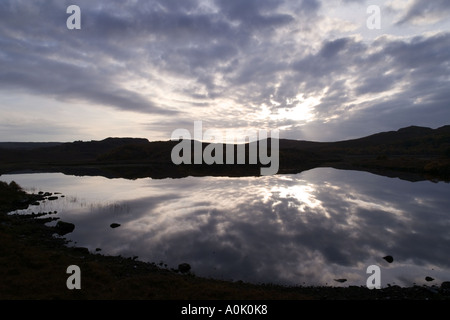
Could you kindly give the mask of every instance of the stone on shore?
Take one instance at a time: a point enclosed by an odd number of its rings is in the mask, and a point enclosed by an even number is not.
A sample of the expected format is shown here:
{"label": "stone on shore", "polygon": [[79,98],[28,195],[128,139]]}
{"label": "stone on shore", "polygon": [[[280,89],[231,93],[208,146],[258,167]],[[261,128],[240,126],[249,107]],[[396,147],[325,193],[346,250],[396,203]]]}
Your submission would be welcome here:
{"label": "stone on shore", "polygon": [[187,273],[191,270],[191,266],[187,263],[183,263],[178,265],[178,271],[182,273]]}
{"label": "stone on shore", "polygon": [[60,235],[64,235],[69,233],[73,231],[75,227],[75,225],[74,224],[62,221],[58,221],[55,227],[56,233],[58,233]]}

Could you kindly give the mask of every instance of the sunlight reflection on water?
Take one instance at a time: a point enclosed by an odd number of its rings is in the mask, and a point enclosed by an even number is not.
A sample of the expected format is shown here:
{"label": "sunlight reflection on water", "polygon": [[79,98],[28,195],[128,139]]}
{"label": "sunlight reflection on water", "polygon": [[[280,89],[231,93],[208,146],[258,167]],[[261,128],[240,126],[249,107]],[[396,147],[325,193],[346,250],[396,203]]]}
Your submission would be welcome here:
{"label": "sunlight reflection on water", "polygon": [[[29,191],[61,192],[65,196],[30,207],[20,213],[57,211],[60,219],[76,224],[75,230],[65,236],[75,244],[94,250],[101,247],[103,254],[138,256],[140,260],[155,262],[163,261],[173,268],[184,262],[191,264],[193,272],[200,276],[268,283],[345,286],[350,285],[365,285],[367,277],[366,268],[373,263],[382,268],[382,285],[391,284],[408,285],[425,283],[425,276],[434,277],[436,284],[450,279],[450,240],[449,236],[450,216],[450,185],[445,183],[411,182],[378,176],[362,172],[318,168],[300,174],[234,178],[222,177],[190,177],[179,179],[142,179],[134,180],[68,176],[56,173],[2,175],[0,179],[7,182],[14,180]],[[395,257],[391,265],[381,258],[388,254]],[[336,282],[337,277],[348,279],[344,284]],[[121,227],[112,229],[110,223],[119,223]]]}

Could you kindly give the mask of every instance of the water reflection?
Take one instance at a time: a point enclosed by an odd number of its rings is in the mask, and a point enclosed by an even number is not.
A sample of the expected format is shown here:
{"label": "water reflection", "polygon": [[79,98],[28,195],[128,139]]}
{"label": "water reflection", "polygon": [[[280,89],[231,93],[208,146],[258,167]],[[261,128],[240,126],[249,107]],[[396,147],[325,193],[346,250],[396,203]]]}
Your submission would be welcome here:
{"label": "water reflection", "polygon": [[[94,250],[101,247],[103,254],[138,256],[140,260],[157,262],[163,261],[172,267],[187,261],[197,275],[227,279],[288,284],[324,285],[365,285],[367,277],[366,268],[372,264],[380,265],[382,272],[382,285],[391,284],[408,285],[425,283],[425,276],[432,276],[437,284],[450,278],[450,236],[449,232],[450,220],[450,185],[445,183],[411,182],[378,176],[369,173],[321,168],[293,175],[236,178],[216,177],[196,177],[156,180],[148,179],[132,180],[118,179],[110,180],[99,177],[76,177],[59,174],[12,175],[0,177],[6,182],[14,180],[23,186],[36,190],[62,192],[66,197],[40,204],[40,208],[30,207],[28,211],[57,211],[61,219],[76,224],[74,232],[65,236],[78,245]],[[395,258],[391,265],[381,258],[389,254]],[[120,223],[120,228],[110,229],[111,223]],[[337,277],[348,279],[342,284],[336,282]]]}

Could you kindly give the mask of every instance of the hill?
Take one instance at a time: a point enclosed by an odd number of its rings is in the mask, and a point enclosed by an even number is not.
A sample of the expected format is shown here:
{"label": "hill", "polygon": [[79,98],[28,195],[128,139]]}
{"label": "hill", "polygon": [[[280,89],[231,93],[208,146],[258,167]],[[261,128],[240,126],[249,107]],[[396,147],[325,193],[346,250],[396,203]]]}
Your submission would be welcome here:
{"label": "hill", "polygon": [[[227,175],[231,176],[258,175],[263,164],[259,162],[255,164],[249,164],[249,152],[254,145],[259,148],[262,143],[267,143],[269,156],[272,140],[258,142],[245,145],[245,164],[236,164],[238,145],[233,145],[235,164],[185,164],[176,165],[172,162],[171,153],[174,147],[178,145],[180,141],[151,141],[140,138],[108,138],[100,141],[77,141],[69,143],[0,143],[0,174],[27,170],[48,171],[58,171],[70,174],[133,178],[148,177],[158,178],[171,177],[181,177],[191,175]],[[279,139],[279,173],[296,173],[316,167],[328,166],[343,169],[364,170],[383,175],[396,176],[410,180],[434,179],[450,181],[450,124],[436,129],[414,126],[403,128],[396,131],[382,132],[360,138],[334,142],[320,142]],[[222,161],[226,163],[227,145],[215,145],[223,150]],[[191,150],[194,150],[194,144],[199,142],[191,141]],[[203,142],[202,151],[210,145]],[[191,154],[191,163],[195,163]]]}
{"label": "hill", "polygon": [[26,150],[30,150],[45,147],[49,147],[56,146],[62,144],[61,142],[0,142],[0,149],[11,149]]}

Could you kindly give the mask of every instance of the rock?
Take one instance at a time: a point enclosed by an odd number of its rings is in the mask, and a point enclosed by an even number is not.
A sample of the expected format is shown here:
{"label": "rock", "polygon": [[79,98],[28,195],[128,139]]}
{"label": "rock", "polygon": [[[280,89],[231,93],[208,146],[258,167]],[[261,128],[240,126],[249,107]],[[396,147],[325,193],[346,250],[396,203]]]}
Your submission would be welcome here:
{"label": "rock", "polygon": [[116,228],[120,226],[121,225],[117,223],[113,223],[109,226],[112,228]]}
{"label": "rock", "polygon": [[393,258],[393,257],[389,255],[382,258],[388,262],[388,263],[392,263],[394,259]]}
{"label": "rock", "polygon": [[51,196],[46,199],[48,200],[57,200],[58,198],[58,196]]}
{"label": "rock", "polygon": [[434,278],[427,276],[426,275],[425,280],[429,282],[434,280]]}
{"label": "rock", "polygon": [[75,225],[74,224],[62,221],[58,221],[55,227],[56,231],[59,235],[64,235],[73,231],[75,227]]}
{"label": "rock", "polygon": [[333,279],[336,281],[342,283],[347,281],[347,279]]}
{"label": "rock", "polygon": [[191,270],[191,266],[187,263],[183,263],[178,265],[178,271],[182,273],[187,273]]}
{"label": "rock", "polygon": [[445,281],[441,283],[440,290],[444,293],[450,293],[450,281]]}

